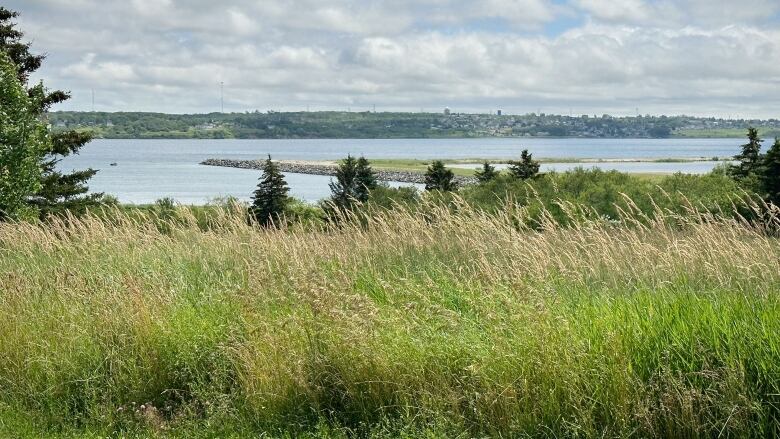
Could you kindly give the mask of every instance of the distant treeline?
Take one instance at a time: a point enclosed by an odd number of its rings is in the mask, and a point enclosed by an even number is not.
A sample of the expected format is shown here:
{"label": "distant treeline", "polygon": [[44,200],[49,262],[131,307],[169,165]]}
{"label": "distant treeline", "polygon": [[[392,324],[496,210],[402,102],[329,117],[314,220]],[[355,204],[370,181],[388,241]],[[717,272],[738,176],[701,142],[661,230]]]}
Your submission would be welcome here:
{"label": "distant treeline", "polygon": [[594,116],[567,116],[542,114],[510,115],[417,113],[335,112],[300,112],[286,113],[276,112],[218,113],[189,115],[129,112],[112,113],[100,112],[53,112],[48,115],[48,121],[55,130],[75,129],[92,131],[97,137],[110,138],[250,138],[273,139],[298,138],[448,138],[471,137],[561,137],[612,138],[721,137],[741,137],[748,126],[758,127],[761,135],[768,138],[780,135],[780,121],[776,119],[762,120],[739,120],[677,116],[612,117],[608,115]]}

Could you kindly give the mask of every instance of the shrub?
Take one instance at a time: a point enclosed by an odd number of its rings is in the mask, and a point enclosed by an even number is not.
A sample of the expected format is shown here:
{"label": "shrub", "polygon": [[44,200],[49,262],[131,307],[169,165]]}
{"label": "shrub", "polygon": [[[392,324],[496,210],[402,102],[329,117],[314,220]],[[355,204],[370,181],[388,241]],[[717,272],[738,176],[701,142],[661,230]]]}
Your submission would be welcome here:
{"label": "shrub", "polygon": [[436,159],[428,168],[425,175],[425,187],[426,191],[440,191],[444,192],[455,191],[458,187],[458,185],[454,178],[454,174],[451,169],[447,169],[442,161]]}
{"label": "shrub", "polygon": [[[520,181],[505,175],[485,184],[465,188],[460,192],[466,201],[486,211],[496,212],[504,208],[507,203],[525,206],[532,217],[539,219],[542,212],[546,210],[563,224],[569,220],[564,206],[573,204],[586,207],[592,215],[612,219],[618,218],[623,210],[637,210],[646,216],[653,216],[658,208],[668,212],[683,213],[689,208],[694,207],[714,211],[735,214],[732,202],[744,195],[737,183],[722,174],[695,175],[677,174],[665,177],[655,184],[646,179],[621,172],[579,168],[563,173],[549,173],[527,181]],[[630,204],[625,201],[631,199]]]}
{"label": "shrub", "polygon": [[521,161],[509,161],[509,171],[510,175],[517,179],[524,180],[531,179],[538,175],[540,167],[540,162],[533,160],[532,155],[527,150],[523,150],[521,154]]}

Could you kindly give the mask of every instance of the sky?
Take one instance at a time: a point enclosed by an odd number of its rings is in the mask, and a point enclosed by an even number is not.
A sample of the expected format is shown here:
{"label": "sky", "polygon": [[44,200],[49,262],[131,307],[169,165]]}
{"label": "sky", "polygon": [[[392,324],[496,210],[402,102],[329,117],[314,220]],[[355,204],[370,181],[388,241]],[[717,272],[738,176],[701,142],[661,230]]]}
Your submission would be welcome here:
{"label": "sky", "polygon": [[565,114],[682,114],[730,118],[780,118],[780,0],[159,0],[4,0],[3,5],[22,14],[17,21],[36,51],[49,57],[35,77],[51,88],[70,90],[74,98],[55,109],[91,111],[96,111],[147,111],[177,113],[219,112],[223,95],[225,112],[326,110],[440,112],[446,107],[458,112],[524,114],[534,112]]}

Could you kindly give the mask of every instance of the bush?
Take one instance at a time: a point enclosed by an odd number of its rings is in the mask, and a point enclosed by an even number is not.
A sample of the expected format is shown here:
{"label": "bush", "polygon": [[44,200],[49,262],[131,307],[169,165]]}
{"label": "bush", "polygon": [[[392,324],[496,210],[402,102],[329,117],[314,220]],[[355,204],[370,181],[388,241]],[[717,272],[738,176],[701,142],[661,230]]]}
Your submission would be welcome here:
{"label": "bush", "polygon": [[420,198],[420,194],[416,187],[411,186],[407,186],[392,188],[386,185],[380,185],[371,191],[368,206],[376,208],[390,209],[399,206],[411,206],[419,202]]}
{"label": "bush", "polygon": [[285,209],[284,215],[289,224],[296,223],[310,226],[324,223],[325,213],[320,207],[291,197],[289,202]]}
{"label": "bush", "polygon": [[452,170],[446,168],[443,162],[439,160],[435,160],[428,168],[425,174],[425,187],[426,191],[438,191],[447,192],[457,190],[458,184]]}
{"label": "bush", "polygon": [[[508,202],[527,207],[531,216],[538,218],[544,208],[548,209],[555,219],[563,223],[568,220],[563,205],[573,204],[585,206],[591,210],[590,214],[611,219],[619,218],[621,210],[634,209],[650,217],[659,208],[669,212],[684,213],[689,206],[734,213],[732,202],[743,195],[739,185],[724,174],[693,175],[677,174],[663,178],[657,183],[626,173],[579,168],[565,173],[549,173],[525,182],[503,176],[484,184],[465,188],[460,192],[466,201],[486,211],[495,212],[503,208]],[[631,203],[626,202],[627,197],[631,199]]]}

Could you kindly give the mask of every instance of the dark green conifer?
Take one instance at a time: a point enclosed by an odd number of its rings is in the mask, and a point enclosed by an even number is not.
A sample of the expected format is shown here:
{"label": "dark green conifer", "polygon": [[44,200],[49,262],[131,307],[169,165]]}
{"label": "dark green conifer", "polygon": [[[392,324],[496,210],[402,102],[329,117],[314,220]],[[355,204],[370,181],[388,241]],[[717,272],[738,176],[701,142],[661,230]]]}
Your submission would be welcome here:
{"label": "dark green conifer", "polygon": [[483,165],[483,167],[479,169],[475,172],[475,176],[479,183],[485,183],[490,181],[496,178],[499,174],[495,167],[490,164],[487,160]]}
{"label": "dark green conifer", "polygon": [[260,224],[266,226],[272,225],[283,215],[290,200],[288,195],[289,189],[283,175],[276,164],[272,161],[269,155],[263,166],[263,173],[254,195],[250,212],[254,219]]}
{"label": "dark green conifer", "polygon": [[774,144],[768,151],[764,159],[764,163],[762,171],[762,181],[764,189],[767,194],[767,200],[775,205],[780,206],[780,139],[776,138]]}
{"label": "dark green conifer", "polygon": [[[43,171],[40,190],[29,198],[29,204],[40,212],[41,217],[69,210],[75,214],[102,203],[103,194],[85,195],[88,191],[87,182],[97,171],[90,169],[66,173],[62,173],[56,170],[56,166],[64,157],[79,152],[77,151],[92,139],[90,134],[71,131],[51,135],[52,140],[46,155],[41,161],[40,166]],[[24,34],[15,28],[14,20],[19,14],[0,6],[0,50],[6,53],[17,66],[19,79],[28,89],[29,96],[42,95],[36,110],[40,117],[44,117],[46,112],[54,105],[70,99],[70,95],[62,91],[48,91],[40,84],[30,87],[28,81],[30,74],[40,68],[45,56],[30,54],[30,44],[22,41]]]}
{"label": "dark green conifer", "polygon": [[28,197],[40,189],[41,171],[39,163],[48,148],[49,140],[46,128],[41,122],[35,109],[37,102],[41,95],[30,96],[19,80],[16,66],[5,53],[0,52],[0,220],[31,219],[37,217],[38,212],[27,204]]}
{"label": "dark green conifer", "polygon": [[760,152],[762,139],[759,138],[757,129],[751,127],[748,130],[748,143],[742,145],[742,152],[733,158],[740,163],[730,167],[729,171],[731,176],[737,180],[743,180],[754,174],[758,171],[761,164],[761,159]]}
{"label": "dark green conifer", "polygon": [[369,199],[370,194],[372,190],[376,189],[378,185],[377,176],[371,167],[369,162],[366,158],[361,156],[357,161],[356,165],[355,190],[355,198],[362,203],[366,203]]}
{"label": "dark green conifer", "polygon": [[513,177],[521,180],[525,180],[533,178],[538,175],[540,168],[539,162],[533,160],[532,155],[527,150],[523,150],[521,154],[521,161],[509,161],[509,169],[510,173]]}
{"label": "dark green conifer", "polygon": [[341,210],[350,210],[353,206],[359,195],[357,190],[358,174],[358,169],[357,160],[349,154],[338,166],[335,175],[336,180],[330,182],[329,186],[331,190],[331,203]]}
{"label": "dark green conifer", "polygon": [[432,191],[436,190],[445,192],[457,190],[458,185],[452,170],[446,168],[443,162],[439,160],[435,161],[429,166],[425,175],[425,187],[426,191]]}

